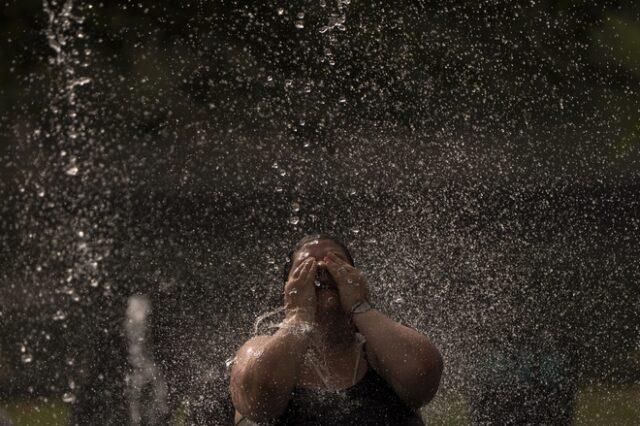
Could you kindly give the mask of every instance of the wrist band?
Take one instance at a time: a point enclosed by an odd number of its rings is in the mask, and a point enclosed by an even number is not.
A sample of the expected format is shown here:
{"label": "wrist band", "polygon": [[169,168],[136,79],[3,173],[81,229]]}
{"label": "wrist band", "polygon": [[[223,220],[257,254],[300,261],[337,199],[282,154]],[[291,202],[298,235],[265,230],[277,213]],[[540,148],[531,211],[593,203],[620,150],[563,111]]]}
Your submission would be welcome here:
{"label": "wrist band", "polygon": [[372,307],[369,302],[365,300],[365,301],[356,302],[352,307],[350,312],[352,315],[355,314],[364,313],[372,309]]}

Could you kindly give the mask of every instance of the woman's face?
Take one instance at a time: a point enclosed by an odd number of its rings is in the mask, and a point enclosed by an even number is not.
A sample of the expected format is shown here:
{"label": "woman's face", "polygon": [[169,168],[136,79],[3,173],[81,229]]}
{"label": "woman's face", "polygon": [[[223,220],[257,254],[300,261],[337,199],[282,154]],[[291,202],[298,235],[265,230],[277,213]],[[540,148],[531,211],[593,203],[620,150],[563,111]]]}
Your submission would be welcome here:
{"label": "woman's face", "polygon": [[293,263],[290,271],[294,271],[299,264],[309,257],[314,257],[318,263],[318,266],[315,283],[316,289],[317,305],[319,310],[326,310],[341,309],[340,301],[336,283],[324,265],[324,259],[328,254],[332,252],[342,259],[348,262],[348,258],[340,246],[332,240],[321,239],[317,239],[304,244],[294,255],[292,259]]}

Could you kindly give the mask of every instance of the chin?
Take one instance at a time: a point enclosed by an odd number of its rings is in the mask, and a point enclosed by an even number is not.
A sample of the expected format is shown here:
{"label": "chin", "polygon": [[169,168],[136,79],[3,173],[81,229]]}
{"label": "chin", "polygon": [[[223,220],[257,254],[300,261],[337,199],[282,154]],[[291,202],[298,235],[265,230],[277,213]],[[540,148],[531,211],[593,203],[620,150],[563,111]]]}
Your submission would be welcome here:
{"label": "chin", "polygon": [[334,311],[341,310],[341,306],[338,293],[332,290],[321,290],[317,295],[317,305],[319,310],[326,311]]}

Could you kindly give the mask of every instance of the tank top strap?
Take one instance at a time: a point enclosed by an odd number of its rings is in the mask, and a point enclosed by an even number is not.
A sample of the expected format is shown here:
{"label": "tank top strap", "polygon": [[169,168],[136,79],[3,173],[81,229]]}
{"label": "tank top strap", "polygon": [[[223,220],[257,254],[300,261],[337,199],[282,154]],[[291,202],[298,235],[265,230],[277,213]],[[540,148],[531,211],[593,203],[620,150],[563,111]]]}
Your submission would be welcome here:
{"label": "tank top strap", "polygon": [[364,345],[366,342],[366,338],[361,333],[357,332],[355,334],[357,345],[357,350],[356,348],[357,353],[352,381],[352,387],[356,384],[359,368],[362,350]]}

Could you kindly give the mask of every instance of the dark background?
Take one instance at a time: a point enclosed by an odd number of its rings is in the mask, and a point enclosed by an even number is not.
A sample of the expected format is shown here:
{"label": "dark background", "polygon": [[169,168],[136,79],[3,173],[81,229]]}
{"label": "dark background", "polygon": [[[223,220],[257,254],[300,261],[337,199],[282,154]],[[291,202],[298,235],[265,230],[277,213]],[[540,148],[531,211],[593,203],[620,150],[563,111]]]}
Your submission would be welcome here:
{"label": "dark background", "polygon": [[[198,424],[222,419],[228,413],[226,360],[249,335],[254,317],[279,305],[279,271],[289,247],[306,232],[327,231],[343,237],[369,278],[378,306],[390,315],[429,334],[442,350],[448,365],[442,390],[483,396],[482,370],[502,374],[489,353],[518,359],[524,351],[539,360],[558,359],[563,372],[551,378],[572,388],[593,381],[630,383],[639,380],[639,368],[628,361],[638,348],[638,249],[640,9],[634,1],[514,1],[352,2],[306,1],[294,5],[245,1],[193,2],[109,1],[104,3],[12,1],[0,4],[0,391],[3,399],[57,397],[71,391],[78,424],[123,424],[128,414],[124,378],[129,370],[122,326],[128,296],[141,292],[151,297],[154,354],[168,380],[170,407],[182,407]],[[344,28],[320,32],[332,13],[345,16]],[[528,395],[521,385],[509,383],[510,393]]]}

